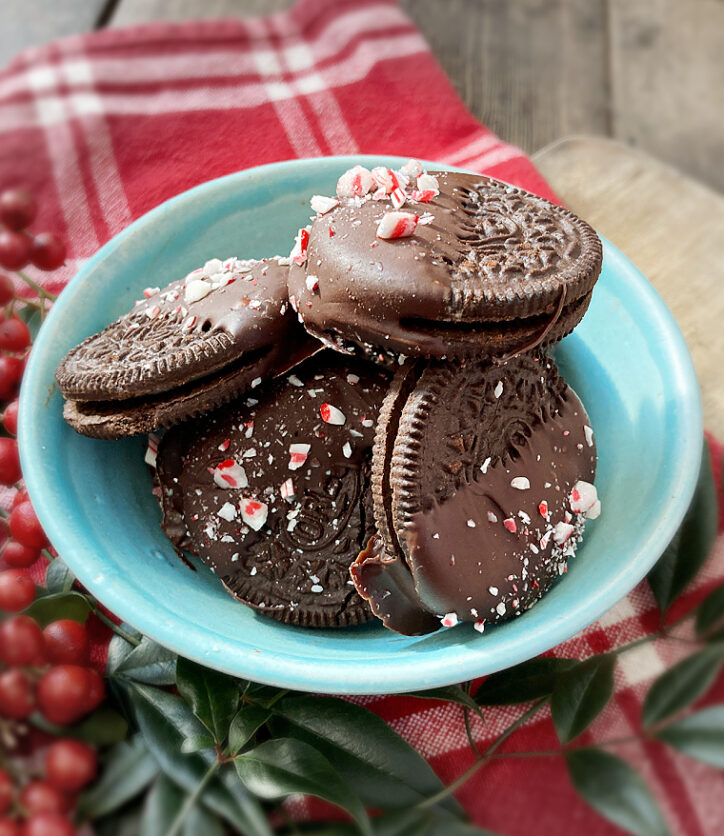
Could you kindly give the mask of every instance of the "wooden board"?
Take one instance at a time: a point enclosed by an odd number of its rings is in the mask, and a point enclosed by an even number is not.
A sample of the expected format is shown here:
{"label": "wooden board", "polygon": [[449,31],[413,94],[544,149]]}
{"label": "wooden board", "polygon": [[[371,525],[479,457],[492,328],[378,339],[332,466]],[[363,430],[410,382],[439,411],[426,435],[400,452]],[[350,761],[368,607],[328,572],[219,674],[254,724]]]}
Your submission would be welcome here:
{"label": "wooden board", "polygon": [[646,155],[609,140],[583,137],[562,140],[533,155],[536,164],[565,202],[626,254],[653,283],[681,327],[692,354],[702,393],[705,426],[720,438],[724,437],[724,223],[724,197]]}
{"label": "wooden board", "polygon": [[0,67],[6,64],[21,49],[30,46],[43,44],[59,37],[93,29],[103,13],[107,0],[60,0],[56,3],[45,0],[0,0]]}

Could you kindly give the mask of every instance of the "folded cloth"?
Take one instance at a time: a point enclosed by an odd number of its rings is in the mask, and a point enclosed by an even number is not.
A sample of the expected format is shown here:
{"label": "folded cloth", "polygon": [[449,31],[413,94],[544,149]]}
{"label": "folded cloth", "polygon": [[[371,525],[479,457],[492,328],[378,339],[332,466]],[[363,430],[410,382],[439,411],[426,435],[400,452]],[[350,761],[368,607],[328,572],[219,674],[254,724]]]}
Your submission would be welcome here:
{"label": "folded cloth", "polygon": [[[290,158],[336,154],[388,153],[439,161],[490,174],[550,198],[555,196],[525,155],[474,120],[461,103],[416,28],[392,0],[301,0],[289,11],[266,18],[182,24],[156,24],[68,38],[21,54],[0,76],[0,188],[23,186],[37,194],[41,211],[35,228],[56,230],[70,245],[66,267],[49,275],[29,271],[51,291],[59,291],[98,247],[156,204],[203,181],[251,166]],[[496,759],[467,782],[457,795],[477,824],[505,834],[611,834],[621,832],[592,812],[572,789],[562,757]],[[654,743],[621,745],[620,752],[645,776],[675,832],[690,834],[724,833],[724,808],[717,800],[722,779],[712,770]],[[459,706],[398,696],[360,698],[423,754],[447,784],[473,762]],[[657,641],[621,656],[614,698],[583,740],[624,738],[636,730],[645,686],[687,651],[686,644]],[[599,621],[552,652],[584,659],[646,635],[658,627],[658,614],[649,587],[644,582]],[[506,745],[507,752],[558,749],[548,710],[523,727]],[[688,607],[724,578],[724,537],[720,536],[710,560],[680,605]],[[479,747],[491,742],[521,711],[516,708],[487,709],[485,726],[473,717],[471,731]],[[295,810],[302,819],[321,812],[316,802],[302,801]],[[721,485],[721,446],[710,440],[717,484]],[[96,658],[103,658],[104,645],[97,641]]]}

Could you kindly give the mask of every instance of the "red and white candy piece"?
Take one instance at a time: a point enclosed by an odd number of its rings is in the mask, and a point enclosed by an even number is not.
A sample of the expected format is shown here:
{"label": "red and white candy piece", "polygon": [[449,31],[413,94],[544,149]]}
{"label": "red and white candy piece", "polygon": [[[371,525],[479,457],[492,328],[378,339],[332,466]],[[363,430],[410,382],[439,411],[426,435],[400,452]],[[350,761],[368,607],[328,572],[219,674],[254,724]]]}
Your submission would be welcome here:
{"label": "red and white candy piece", "polygon": [[473,626],[476,631],[480,633],[484,633],[485,625],[485,619],[480,619],[475,622]]}
{"label": "red and white candy piece", "polygon": [[550,514],[548,505],[547,501],[543,500],[539,503],[538,508],[539,513],[544,519],[548,519]]}
{"label": "red and white candy piece", "polygon": [[146,464],[152,467],[156,467],[157,454],[160,437],[154,433],[148,434],[148,442],[144,460]]}
{"label": "red and white candy piece", "polygon": [[154,319],[158,317],[162,309],[157,305],[153,305],[145,311],[146,316],[150,319]]}
{"label": "red and white candy piece", "polygon": [[221,488],[230,489],[238,489],[248,487],[248,480],[244,468],[233,459],[227,459],[215,467],[213,471],[213,476],[215,484]]}
{"label": "red and white candy piece", "polygon": [[423,203],[428,202],[434,198],[439,192],[435,189],[428,189],[424,190],[413,190],[410,195],[412,200],[414,201]]}
{"label": "red and white candy piece", "polygon": [[400,188],[400,182],[395,172],[388,168],[380,166],[372,169],[371,175],[378,189],[383,190],[385,194],[390,194],[396,189]]}
{"label": "red and white candy piece", "polygon": [[528,478],[523,476],[515,476],[511,481],[511,487],[518,490],[528,490],[530,487],[530,482]]}
{"label": "red and white candy piece", "polygon": [[309,443],[292,443],[289,448],[290,459],[287,467],[291,470],[296,470],[303,466],[307,459],[311,446]]}
{"label": "red and white candy piece", "polygon": [[295,243],[290,255],[291,260],[296,264],[302,265],[306,262],[309,240],[309,235],[311,228],[309,226],[299,230],[295,239]]}
{"label": "red and white candy piece", "polygon": [[418,160],[410,159],[401,167],[400,172],[409,180],[413,180],[419,177],[424,171],[422,164]]}
{"label": "red and white candy piece", "polygon": [[367,195],[372,188],[375,182],[371,172],[362,166],[357,165],[347,171],[338,179],[336,190],[338,197],[343,198],[361,197]]}
{"label": "red and white candy piece", "polygon": [[429,190],[439,191],[439,183],[436,177],[426,173],[418,175],[417,182],[417,188],[424,191]]}
{"label": "red and white candy piece", "polygon": [[225,502],[222,506],[217,513],[218,516],[230,522],[237,518],[237,509],[233,504],[229,502]]}
{"label": "red and white candy piece", "polygon": [[385,213],[377,228],[376,237],[383,239],[393,239],[412,236],[418,224],[419,218],[416,214],[395,211]]}
{"label": "red and white candy piece", "polygon": [[340,426],[344,424],[346,420],[344,413],[336,407],[327,403],[323,403],[320,408],[320,413],[322,420],[329,424]]}
{"label": "red and white candy piece", "polygon": [[512,533],[517,533],[517,524],[515,518],[507,518],[503,520],[503,524],[506,529],[507,530]]}
{"label": "red and white candy piece", "polygon": [[145,298],[149,298],[154,295],[160,292],[160,287],[151,288],[153,287],[148,287],[143,290],[143,294]]}
{"label": "red and white candy piece", "polygon": [[403,206],[406,201],[406,194],[402,189],[398,187],[393,190],[390,195],[390,200],[392,204],[395,209],[399,209]]}
{"label": "red and white candy piece", "polygon": [[288,499],[292,498],[295,494],[295,490],[294,483],[293,479],[290,477],[284,481],[280,487],[280,494],[283,499]]}
{"label": "red and white candy piece", "polygon": [[188,304],[199,301],[207,296],[213,288],[208,282],[198,279],[194,279],[186,284],[184,292],[184,301]]}
{"label": "red and white candy piece", "polygon": [[453,612],[445,614],[441,619],[442,626],[447,627],[452,627],[456,626],[458,622],[458,618],[456,613]]}
{"label": "red and white candy piece", "polygon": [[574,526],[569,523],[563,522],[558,522],[553,530],[553,539],[556,544],[561,545],[568,541],[574,531]]}
{"label": "red and white candy piece", "polygon": [[[600,514],[600,503],[598,500],[597,491],[594,485],[583,480],[579,480],[574,485],[569,496],[569,502],[571,510],[575,513],[584,513],[587,517],[594,518]],[[589,517],[592,510],[595,516]]]}
{"label": "red and white candy piece", "polygon": [[319,287],[319,278],[315,275],[307,275],[305,281],[306,289],[313,293],[317,291]]}
{"label": "red and white candy piece", "polygon": [[251,499],[243,499],[240,504],[242,520],[251,528],[256,532],[266,523],[268,516],[268,506],[264,503]]}
{"label": "red and white candy piece", "polygon": [[310,201],[310,206],[315,213],[319,215],[323,215],[340,205],[337,198],[320,195],[313,195]]}

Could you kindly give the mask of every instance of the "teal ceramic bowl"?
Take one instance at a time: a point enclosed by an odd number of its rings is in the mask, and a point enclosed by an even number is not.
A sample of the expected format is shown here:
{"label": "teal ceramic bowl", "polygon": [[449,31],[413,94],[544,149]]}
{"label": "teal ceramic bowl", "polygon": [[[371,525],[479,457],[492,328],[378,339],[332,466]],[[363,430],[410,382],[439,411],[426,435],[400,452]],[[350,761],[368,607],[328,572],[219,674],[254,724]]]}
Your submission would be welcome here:
{"label": "teal ceramic bowl", "polygon": [[206,666],[279,687],[342,694],[371,694],[423,689],[462,681],[519,663],[562,642],[602,615],[642,579],[672,537],[692,496],[700,460],[702,431],[699,394],[690,357],[675,322],[649,283],[618,250],[606,243],[603,271],[585,320],[556,350],[561,369],[585,403],[596,432],[600,461],[596,482],[604,509],[599,519],[588,524],[584,542],[568,573],[536,607],[514,621],[479,634],[466,624],[418,639],[399,636],[375,624],[335,631],[318,631],[281,625],[232,600],[208,570],[191,571],[177,557],[159,528],[160,514],[144,461],[145,439],[103,442],[77,436],[62,420],[62,401],[54,381],[54,368],[68,349],[130,308],[152,275],[154,285],[181,276],[213,256],[259,257],[288,252],[296,230],[308,221],[310,194],[332,194],[339,174],[353,164],[400,166],[401,159],[351,157],[304,160],[268,165],[209,182],[171,200],[144,216],[100,250],[71,282],[54,307],[34,346],[21,395],[20,442],[22,463],[32,501],[53,544],[84,585],[116,615],[167,647]]}

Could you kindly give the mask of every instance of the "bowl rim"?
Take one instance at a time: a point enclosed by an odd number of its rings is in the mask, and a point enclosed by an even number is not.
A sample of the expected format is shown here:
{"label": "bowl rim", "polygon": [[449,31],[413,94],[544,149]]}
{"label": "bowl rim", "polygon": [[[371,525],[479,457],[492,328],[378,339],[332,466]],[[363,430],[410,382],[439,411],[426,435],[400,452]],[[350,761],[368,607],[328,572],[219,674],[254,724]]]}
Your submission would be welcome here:
{"label": "bowl rim", "polygon": [[[76,274],[54,305],[35,342],[21,390],[18,441],[27,490],[42,525],[59,554],[79,554],[82,559],[68,562],[80,582],[108,608],[153,640],[186,657],[231,674],[278,687],[327,693],[356,695],[394,693],[446,685],[482,675],[480,660],[468,644],[463,651],[435,661],[434,669],[421,672],[423,655],[413,651],[405,662],[395,654],[395,665],[378,665],[375,676],[357,659],[318,659],[310,666],[310,657],[298,654],[240,653],[240,646],[221,634],[211,636],[207,628],[188,624],[179,632],[178,615],[165,607],[161,599],[153,610],[134,584],[120,585],[96,580],[103,570],[102,556],[71,537],[56,511],[43,474],[43,446],[31,404],[43,402],[48,395],[47,380],[43,379],[45,350],[52,342],[54,321],[72,304],[97,266],[133,236],[173,208],[186,204],[204,193],[238,181],[243,185],[263,178],[270,172],[329,166],[343,170],[353,164],[400,166],[407,158],[384,155],[351,155],[289,160],[251,168],[211,180],[175,196],[143,215],[104,245]],[[486,660],[484,674],[510,667],[556,647],[596,620],[627,594],[645,576],[667,546],[683,518],[695,489],[701,459],[702,413],[699,389],[690,354],[673,316],[644,275],[613,245],[604,238],[604,258],[613,270],[625,273],[641,302],[651,326],[662,336],[661,343],[668,362],[668,382],[679,403],[687,407],[676,412],[678,454],[674,460],[667,503],[659,512],[648,538],[639,548],[636,562],[625,572],[611,577],[586,599],[585,609],[580,604],[553,618],[545,628],[496,648],[492,664]],[[425,166],[457,170],[464,170],[424,160]]]}

